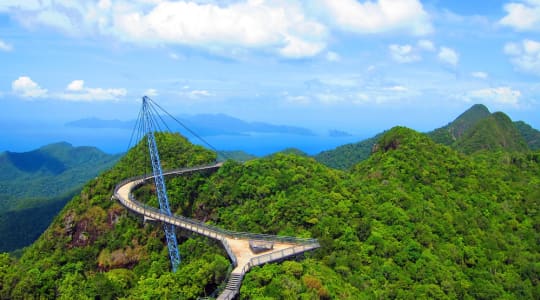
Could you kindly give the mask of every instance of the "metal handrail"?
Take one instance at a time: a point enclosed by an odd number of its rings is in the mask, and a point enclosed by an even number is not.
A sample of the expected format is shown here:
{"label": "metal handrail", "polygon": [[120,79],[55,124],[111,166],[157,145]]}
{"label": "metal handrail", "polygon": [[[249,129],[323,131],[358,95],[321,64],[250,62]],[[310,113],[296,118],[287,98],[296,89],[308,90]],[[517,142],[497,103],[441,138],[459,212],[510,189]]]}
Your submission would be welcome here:
{"label": "metal handrail", "polygon": [[[270,241],[288,242],[292,243],[309,244],[317,242],[317,239],[309,238],[302,238],[286,236],[280,236],[265,234],[259,234],[243,232],[237,232],[224,229],[188,218],[176,215],[170,216],[166,216],[164,217],[175,219],[180,222],[184,222],[197,227],[203,228],[211,232],[234,239],[237,238]],[[125,199],[143,208],[143,215],[146,211],[150,211],[156,214],[161,214],[161,212],[156,208],[137,201],[132,194],[131,191],[144,183],[145,180],[154,177],[151,175],[142,175],[123,180],[115,187],[114,191],[115,197],[124,203],[118,194],[118,190],[127,183],[137,181],[130,190],[129,199]],[[181,175],[203,170],[208,170],[218,168],[222,165],[220,164],[213,164],[200,167],[184,168],[164,172],[164,175]],[[167,218],[160,218],[164,221]]]}
{"label": "metal handrail", "polygon": [[[160,220],[167,223],[190,230],[214,239],[219,240],[222,244],[235,267],[238,265],[237,259],[228,243],[227,238],[234,239],[246,239],[268,241],[276,241],[284,243],[293,243],[297,245],[277,251],[253,257],[242,267],[239,280],[239,284],[235,285],[233,293],[223,293],[217,298],[227,300],[232,300],[240,290],[241,283],[245,274],[254,266],[277,260],[292,255],[320,247],[317,239],[309,238],[301,238],[286,236],[279,236],[264,234],[258,234],[243,232],[237,232],[224,229],[185,217],[181,216],[163,214],[159,209],[137,201],[133,195],[132,191],[147,182],[145,181],[155,176],[149,174],[144,174],[123,180],[115,186],[113,197],[120,201],[125,207],[150,218]],[[222,166],[222,163],[196,167],[177,169],[169,171],[163,173],[164,176],[189,174],[200,171],[217,169]],[[126,200],[118,193],[120,189],[131,182],[128,192],[128,196]]]}

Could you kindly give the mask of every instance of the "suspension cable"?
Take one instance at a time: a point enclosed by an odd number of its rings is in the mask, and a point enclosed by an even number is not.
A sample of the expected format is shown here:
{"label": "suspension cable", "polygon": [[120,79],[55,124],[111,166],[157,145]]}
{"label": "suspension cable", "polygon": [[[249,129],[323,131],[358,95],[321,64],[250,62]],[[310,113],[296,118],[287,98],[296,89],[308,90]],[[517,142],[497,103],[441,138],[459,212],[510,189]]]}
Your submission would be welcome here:
{"label": "suspension cable", "polygon": [[151,104],[154,105],[167,115],[195,137],[205,144],[207,146],[218,154],[222,155],[225,159],[231,159],[228,155],[223,152],[218,150],[207,141],[175,117],[158,104],[150,98],[146,96],[147,99],[150,100]]}

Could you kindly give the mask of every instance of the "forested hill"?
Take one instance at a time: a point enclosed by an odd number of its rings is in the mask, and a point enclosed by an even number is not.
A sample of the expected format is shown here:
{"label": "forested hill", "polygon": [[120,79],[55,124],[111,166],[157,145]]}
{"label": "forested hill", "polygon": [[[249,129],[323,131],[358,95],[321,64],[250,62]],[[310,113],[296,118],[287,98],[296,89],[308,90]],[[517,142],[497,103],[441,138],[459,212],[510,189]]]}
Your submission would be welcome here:
{"label": "forested hill", "polygon": [[107,154],[94,147],[74,147],[67,143],[57,143],[45,146],[33,151],[21,153],[13,152],[6,152],[0,153],[0,217],[0,251],[9,251],[29,245],[45,230],[55,216],[71,197],[78,193],[83,184],[114,164],[120,156]]}
{"label": "forested hill", "polygon": [[455,120],[443,127],[436,129],[428,134],[435,142],[446,145],[452,145],[455,141],[459,139],[470,129],[476,125],[479,121],[484,119],[490,116],[491,114],[487,107],[481,104],[475,104],[470,108],[455,119]]}
{"label": "forested hill", "polygon": [[118,160],[119,156],[107,154],[94,147],[76,147],[64,142],[48,145],[32,151],[20,153],[7,151],[0,154],[0,196],[2,200],[0,206],[0,212],[16,209],[33,207],[33,203],[27,203],[33,198],[49,198],[62,195],[74,188],[78,187],[97,175],[102,171],[111,166]]}
{"label": "forested hill", "polygon": [[[527,151],[530,149],[537,149],[536,144],[539,137],[538,132],[524,122],[513,122],[507,115],[502,112],[496,112],[491,114],[485,106],[476,104],[448,125],[428,133],[433,140],[439,143],[450,146],[465,153],[472,153],[484,150],[493,150],[502,149],[508,151]],[[528,148],[530,144],[533,148]]]}
{"label": "forested hill", "polygon": [[514,122],[514,123],[516,127],[524,138],[528,145],[530,149],[535,150],[540,150],[540,131],[531,127],[530,125],[522,121],[516,121],[518,122]]}
{"label": "forested hill", "polygon": [[464,132],[462,136],[451,145],[460,151],[470,154],[478,151],[487,150],[499,150],[525,152],[529,150],[525,140],[517,128],[508,116],[501,112],[497,112],[479,121],[468,130]]}
{"label": "forested hill", "polygon": [[[331,169],[308,157],[281,153],[241,164],[229,160],[215,173],[168,179],[167,186],[173,211],[229,229],[235,230],[319,238],[322,247],[302,260],[270,264],[255,268],[247,274],[240,292],[240,299],[331,299],[416,298],[539,299],[540,221],[537,209],[540,205],[540,153],[526,153],[497,151],[485,152],[469,157],[407,128],[395,127],[382,136],[373,154],[348,172]],[[4,255],[0,256],[0,298],[125,299],[192,299],[210,294],[225,277],[229,263],[223,250],[214,242],[179,231],[182,262],[177,273],[171,273],[161,226],[131,214],[110,198],[115,184],[126,177],[141,173],[137,166],[144,162],[144,144],[139,144],[112,169],[86,185],[81,194],[73,198],[40,239],[25,251],[19,261]],[[216,155],[190,143],[178,136],[161,134],[157,136],[164,168],[203,164],[214,160]],[[151,186],[145,186],[135,194],[138,199],[157,205]]]}
{"label": "forested hill", "polygon": [[359,162],[368,158],[371,153],[374,146],[383,133],[382,133],[370,138],[366,139],[360,142],[343,145],[331,150],[323,151],[313,157],[319,162],[333,168],[343,170],[347,170],[349,169]]}
{"label": "forested hill", "polygon": [[[501,112],[491,113],[485,105],[476,104],[445,126],[426,133],[432,139],[436,142],[445,145],[450,146],[459,151],[469,154],[480,151],[494,151],[498,150],[511,151],[540,150],[540,132],[522,121],[513,122],[508,116]],[[368,158],[377,142],[384,132],[371,138],[355,143],[347,144],[328,151],[324,151],[314,156],[316,160],[330,167],[343,170],[348,170],[358,163]]]}

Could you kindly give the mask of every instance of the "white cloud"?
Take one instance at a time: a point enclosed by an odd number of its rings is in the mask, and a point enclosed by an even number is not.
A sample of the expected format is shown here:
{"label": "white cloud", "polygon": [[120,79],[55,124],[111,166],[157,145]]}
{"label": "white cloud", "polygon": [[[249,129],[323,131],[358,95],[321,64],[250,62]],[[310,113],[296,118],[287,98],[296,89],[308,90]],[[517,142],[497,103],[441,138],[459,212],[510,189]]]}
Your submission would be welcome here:
{"label": "white cloud", "polygon": [[34,22],[38,24],[44,24],[51,27],[58,29],[67,33],[71,35],[75,35],[77,28],[72,24],[72,20],[66,14],[56,10],[52,9],[46,9],[37,13],[34,20],[27,20],[24,22]]}
{"label": "white cloud", "polygon": [[16,94],[22,97],[27,98],[34,98],[45,97],[48,91],[42,88],[28,76],[21,76],[12,82],[12,91]]}
{"label": "white cloud", "polygon": [[280,49],[279,48],[279,52],[282,56],[292,58],[296,58],[311,57],[321,52],[325,47],[325,43],[322,42],[318,43],[310,41],[306,41],[296,37],[291,36],[286,39],[286,46]]}
{"label": "white cloud", "polygon": [[491,102],[491,103],[508,105],[517,106],[519,103],[519,99],[521,96],[521,92],[518,90],[514,90],[509,87],[497,87],[495,88],[489,88],[476,90],[468,92],[466,96],[467,100],[480,100],[486,102]]}
{"label": "white cloud", "polygon": [[151,89],[147,89],[144,93],[145,95],[149,97],[153,97],[158,96],[158,93],[156,89],[150,88]]}
{"label": "white cloud", "polygon": [[84,80],[73,80],[66,88],[66,92],[60,93],[56,96],[61,99],[65,100],[74,101],[85,101],[89,102],[94,101],[99,101],[118,100],[123,97],[127,94],[127,90],[122,88],[102,89],[104,88],[89,88],[84,86]]}
{"label": "white cloud", "polygon": [[325,12],[338,27],[344,30],[361,33],[377,33],[393,31],[397,31],[410,33],[414,35],[423,35],[433,31],[429,16],[424,10],[421,2],[417,0],[388,0],[366,1],[362,3],[355,0],[320,0],[316,1],[324,8],[320,9]]}
{"label": "white cloud", "polygon": [[237,2],[223,5],[182,1],[175,2],[169,1],[162,1],[145,12],[138,10],[127,11],[114,16],[115,31],[120,39],[138,43],[164,43],[194,45],[212,49],[235,46],[249,48],[269,48],[284,56],[297,58],[313,56],[321,52],[325,47],[326,27],[318,22],[308,19],[304,13],[299,3],[287,1],[275,1],[269,2],[252,0],[245,2]]}
{"label": "white cloud", "polygon": [[459,57],[458,53],[454,50],[450,48],[446,47],[441,47],[439,52],[438,54],[438,58],[443,62],[451,65],[455,67],[458,63],[459,61]]}
{"label": "white cloud", "polygon": [[479,71],[475,72],[472,72],[471,75],[472,76],[479,79],[486,79],[490,76],[487,73]]}
{"label": "white cloud", "polygon": [[415,52],[412,46],[410,45],[401,45],[393,44],[389,46],[389,49],[392,59],[399,63],[409,63],[421,60],[421,57],[417,54]]}
{"label": "white cloud", "polygon": [[523,72],[538,75],[540,76],[540,42],[526,39],[519,43],[507,43],[504,47],[504,53],[510,56],[510,59],[513,65],[519,70]]}
{"label": "white cloud", "polygon": [[192,90],[187,93],[187,96],[192,99],[198,99],[200,98],[213,96],[213,94],[207,90]]}
{"label": "white cloud", "polygon": [[29,27],[47,26],[72,35],[103,35],[116,38],[122,41],[143,45],[159,46],[165,44],[177,44],[193,46],[217,53],[236,53],[242,49],[258,49],[291,58],[311,57],[321,53],[327,45],[327,27],[306,14],[303,3],[299,1],[278,0],[274,1],[253,0],[231,1],[196,1],[192,0],[174,1],[170,0],[154,1],[143,0],[131,1],[112,1],[108,0],[92,1],[36,1],[31,4],[22,4],[15,0],[5,0],[0,6],[0,10],[13,14],[18,21]]}
{"label": "white cloud", "polygon": [[326,54],[326,60],[330,62],[339,62],[341,59],[340,55],[335,52],[329,51]]}
{"label": "white cloud", "polygon": [[432,41],[423,39],[418,41],[417,46],[421,49],[425,51],[429,51],[431,52],[436,50],[434,43]]}
{"label": "white cloud", "polygon": [[[30,1],[4,0],[0,5],[0,12],[6,12],[26,26],[36,28],[44,26],[56,29],[71,35],[87,36],[98,35],[115,38],[121,41],[140,45],[159,46],[166,44],[175,44],[193,46],[213,53],[236,56],[252,49],[289,58],[299,58],[312,57],[323,53],[328,43],[330,29],[349,31],[362,34],[394,32],[417,35],[423,35],[433,31],[430,17],[419,0],[376,0],[372,1],[342,0],[317,0],[312,2],[299,0],[237,0],[233,1],[155,0],[113,1],[109,0],[89,1]],[[172,53],[168,55],[173,59],[177,59],[179,55]],[[429,44],[423,42],[419,47],[430,48]]]}
{"label": "white cloud", "polygon": [[69,91],[82,91],[84,87],[84,81],[82,80],[73,80],[67,87],[66,89]]}
{"label": "white cloud", "polygon": [[540,1],[536,0],[526,0],[522,3],[516,2],[512,2],[505,5],[504,8],[507,13],[507,15],[500,20],[499,24],[511,27],[516,30],[521,31],[540,31]]}
{"label": "white cloud", "polygon": [[13,46],[7,43],[2,40],[0,40],[0,51],[3,51],[8,52],[13,50]]}

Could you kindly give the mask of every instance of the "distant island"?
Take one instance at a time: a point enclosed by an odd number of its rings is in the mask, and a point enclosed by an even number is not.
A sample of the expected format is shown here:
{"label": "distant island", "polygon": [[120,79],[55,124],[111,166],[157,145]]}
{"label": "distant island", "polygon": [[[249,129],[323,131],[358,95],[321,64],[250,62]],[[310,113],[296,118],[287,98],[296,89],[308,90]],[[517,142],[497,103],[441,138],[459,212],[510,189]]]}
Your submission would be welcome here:
{"label": "distant island", "polygon": [[[230,135],[248,135],[252,133],[273,133],[288,134],[304,136],[315,136],[314,132],[309,129],[301,127],[284,125],[278,125],[261,122],[249,122],[224,114],[202,114],[198,115],[184,115],[175,117],[196,133],[203,136]],[[136,125],[134,120],[127,121],[113,120],[108,120],[96,118],[87,118],[69,122],[64,125],[68,127],[83,128],[103,128],[126,129],[131,129]],[[184,132],[186,130],[180,126],[169,128],[174,131]]]}
{"label": "distant island", "polygon": [[345,131],[334,129],[332,129],[328,131],[328,135],[331,137],[348,137],[353,135]]}

